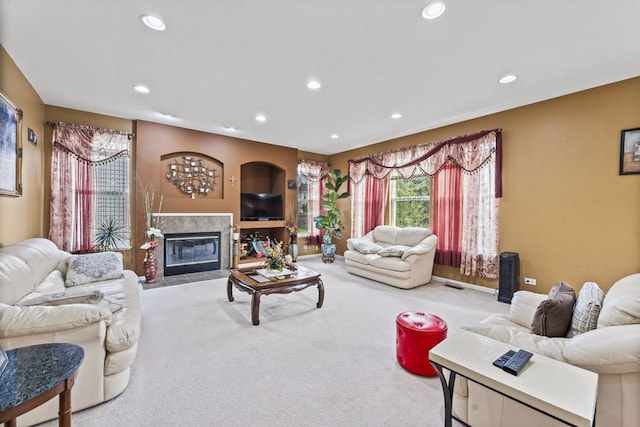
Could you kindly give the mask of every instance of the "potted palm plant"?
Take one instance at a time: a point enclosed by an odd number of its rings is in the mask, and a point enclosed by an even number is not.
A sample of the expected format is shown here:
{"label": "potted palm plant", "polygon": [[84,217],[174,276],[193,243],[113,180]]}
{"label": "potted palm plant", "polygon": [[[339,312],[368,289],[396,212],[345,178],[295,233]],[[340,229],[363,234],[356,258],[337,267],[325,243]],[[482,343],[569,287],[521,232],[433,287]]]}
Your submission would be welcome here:
{"label": "potted palm plant", "polygon": [[334,237],[339,240],[342,239],[344,227],[341,221],[343,213],[337,206],[338,200],[347,198],[350,196],[349,192],[340,192],[341,186],[348,180],[348,176],[341,176],[341,170],[335,169],[329,173],[326,187],[329,191],[324,194],[321,202],[321,206],[325,213],[324,215],[319,215],[314,218],[316,228],[323,230],[322,258],[325,263],[334,261],[336,246],[331,242]]}

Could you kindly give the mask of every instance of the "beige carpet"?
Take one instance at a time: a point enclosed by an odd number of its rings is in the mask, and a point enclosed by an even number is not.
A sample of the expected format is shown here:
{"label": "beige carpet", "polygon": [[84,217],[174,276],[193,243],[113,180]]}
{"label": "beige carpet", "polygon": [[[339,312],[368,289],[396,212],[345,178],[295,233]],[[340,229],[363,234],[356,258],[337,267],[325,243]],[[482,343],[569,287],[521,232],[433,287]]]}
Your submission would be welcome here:
{"label": "beige carpet", "polygon": [[125,392],[113,400],[73,415],[73,425],[80,426],[442,426],[443,398],[439,380],[410,374],[399,366],[395,357],[395,317],[401,312],[418,310],[440,315],[448,324],[450,334],[461,325],[476,322],[491,313],[508,311],[508,304],[498,303],[495,295],[470,289],[456,290],[437,282],[411,290],[402,290],[348,274],[342,258],[338,256],[335,264],[323,264],[318,255],[299,258],[300,264],[321,272],[325,287],[325,300],[322,309],[316,309],[317,290],[312,288],[286,295],[269,295],[262,298],[259,326],[252,326],[250,318],[250,295],[235,290],[235,302],[228,302],[226,295],[226,278],[142,291],[143,327],[138,356],[132,368],[131,382]]}

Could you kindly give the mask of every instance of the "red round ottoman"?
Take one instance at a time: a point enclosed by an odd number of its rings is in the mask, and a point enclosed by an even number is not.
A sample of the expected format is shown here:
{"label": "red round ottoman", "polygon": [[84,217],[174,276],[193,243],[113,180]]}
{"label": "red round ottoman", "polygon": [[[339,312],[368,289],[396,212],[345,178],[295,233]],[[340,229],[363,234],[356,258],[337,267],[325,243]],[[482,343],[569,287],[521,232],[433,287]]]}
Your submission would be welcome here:
{"label": "red round ottoman", "polygon": [[445,339],[447,335],[447,327],[446,322],[437,316],[421,312],[406,312],[398,315],[396,319],[397,334],[396,345],[396,353],[398,362],[404,369],[415,374],[426,376],[433,376],[437,375],[434,369],[429,362],[428,357],[429,350]]}

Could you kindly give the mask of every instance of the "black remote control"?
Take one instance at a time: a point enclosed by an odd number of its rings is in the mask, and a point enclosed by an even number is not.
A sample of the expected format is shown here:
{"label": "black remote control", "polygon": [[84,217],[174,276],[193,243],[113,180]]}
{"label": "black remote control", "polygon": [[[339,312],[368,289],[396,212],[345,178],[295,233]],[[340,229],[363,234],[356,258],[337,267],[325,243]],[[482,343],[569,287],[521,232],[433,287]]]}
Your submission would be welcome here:
{"label": "black remote control", "polygon": [[509,350],[509,351],[502,355],[497,359],[493,362],[493,365],[500,368],[503,368],[506,363],[516,352],[513,350]]}
{"label": "black remote control", "polygon": [[520,371],[534,354],[524,350],[520,350],[508,360],[502,369],[509,373],[517,376]]}

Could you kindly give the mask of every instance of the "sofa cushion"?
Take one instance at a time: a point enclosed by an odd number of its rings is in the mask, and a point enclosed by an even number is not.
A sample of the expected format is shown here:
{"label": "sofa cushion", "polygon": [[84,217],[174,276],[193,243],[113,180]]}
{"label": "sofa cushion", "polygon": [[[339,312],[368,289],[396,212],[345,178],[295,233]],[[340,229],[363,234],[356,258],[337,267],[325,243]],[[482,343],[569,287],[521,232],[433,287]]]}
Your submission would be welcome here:
{"label": "sofa cushion", "polygon": [[7,253],[15,256],[25,262],[34,275],[35,284],[39,283],[47,277],[52,270],[56,269],[63,254],[52,241],[42,238],[31,238],[15,244],[0,248],[0,253]]}
{"label": "sofa cushion", "polygon": [[548,298],[546,294],[540,294],[528,291],[516,291],[513,295],[510,307],[510,320],[517,325],[530,329],[538,306],[543,301]]}
{"label": "sofa cushion", "polygon": [[397,236],[401,228],[387,225],[377,225],[372,232],[374,241],[379,242],[386,243],[392,245],[397,243]]}
{"label": "sofa cushion", "polygon": [[575,301],[575,292],[567,282],[559,282],[550,290],[548,298],[540,303],[536,310],[531,327],[532,331],[536,334],[551,337],[564,337],[569,329],[571,323],[573,308]]}
{"label": "sofa cushion", "polygon": [[407,272],[411,270],[411,265],[407,262],[394,257],[384,257],[376,256],[370,259],[370,264],[371,266],[386,270],[390,272]]}
{"label": "sofa cushion", "polygon": [[385,257],[401,257],[404,253],[405,251],[409,249],[409,247],[408,246],[400,245],[392,245],[394,246],[389,246],[378,251],[378,255]]}
{"label": "sofa cushion", "polygon": [[598,320],[597,327],[600,328],[610,326],[633,324],[640,324],[640,273],[624,277],[614,284],[606,294]]}
{"label": "sofa cushion", "polygon": [[573,310],[573,314],[570,328],[567,337],[569,338],[596,328],[597,322],[604,298],[604,293],[595,282],[585,282],[579,293]]}
{"label": "sofa cushion", "polygon": [[13,255],[6,253],[0,253],[0,303],[12,305],[29,293],[36,287],[36,280],[32,271],[25,262]]}
{"label": "sofa cushion", "polygon": [[401,245],[411,246],[415,246],[428,237],[432,234],[431,230],[427,228],[415,227],[406,227],[402,228],[398,231],[395,243]]}
{"label": "sofa cushion", "polygon": [[379,252],[383,247],[373,242],[363,239],[353,239],[352,242],[355,250],[363,254],[375,254]]}
{"label": "sofa cushion", "polygon": [[69,257],[67,274],[65,282],[65,286],[69,287],[81,285],[93,282],[122,278],[123,276],[123,261],[122,254],[115,252],[104,252],[84,255],[73,255]]}

